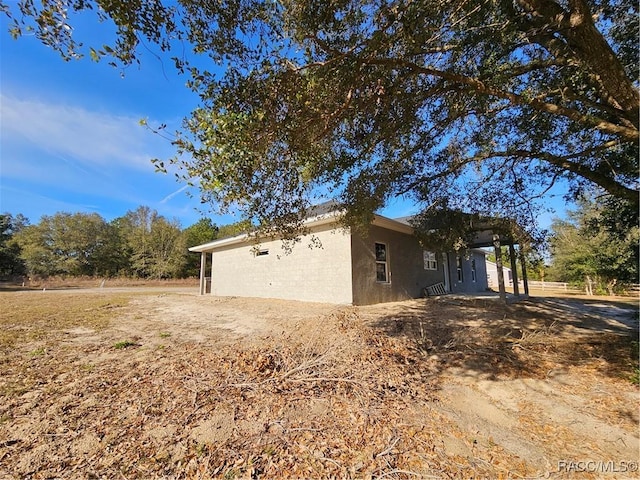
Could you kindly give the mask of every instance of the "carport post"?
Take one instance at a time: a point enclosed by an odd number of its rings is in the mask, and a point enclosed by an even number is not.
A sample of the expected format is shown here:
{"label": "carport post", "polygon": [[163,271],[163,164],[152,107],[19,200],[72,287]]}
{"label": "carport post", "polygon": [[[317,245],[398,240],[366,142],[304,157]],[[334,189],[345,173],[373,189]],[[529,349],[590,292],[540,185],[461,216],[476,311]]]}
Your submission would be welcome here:
{"label": "carport post", "polygon": [[512,273],[513,281],[513,292],[515,296],[520,296],[519,289],[519,281],[517,273],[516,252],[513,243],[509,243],[509,253]]}
{"label": "carport post", "polygon": [[526,266],[526,260],[524,252],[522,248],[520,245],[519,249],[522,272],[524,289],[524,293],[527,297],[529,294],[529,289],[527,273]]}
{"label": "carport post", "polygon": [[496,261],[497,272],[499,288],[500,297],[503,302],[506,303],[506,292],[504,280],[504,276],[502,260],[501,247],[499,235],[493,235],[493,242]]}
{"label": "carport post", "polygon": [[204,295],[206,292],[206,256],[206,252],[202,251],[201,254],[200,276],[199,295]]}

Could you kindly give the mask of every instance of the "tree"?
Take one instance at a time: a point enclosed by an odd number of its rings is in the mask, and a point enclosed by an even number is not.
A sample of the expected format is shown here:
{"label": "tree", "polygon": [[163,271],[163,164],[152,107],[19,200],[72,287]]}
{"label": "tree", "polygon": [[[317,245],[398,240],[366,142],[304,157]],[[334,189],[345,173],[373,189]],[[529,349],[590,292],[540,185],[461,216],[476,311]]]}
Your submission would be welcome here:
{"label": "tree", "polygon": [[150,252],[149,276],[153,278],[163,279],[181,276],[184,270],[184,262],[186,246],[182,240],[180,225],[177,220],[170,221],[161,216],[155,218],[151,225],[150,238]]}
{"label": "tree", "polygon": [[193,60],[183,55],[173,57],[178,69],[191,74],[190,87],[201,95],[201,104],[186,121],[174,142],[179,152],[172,162],[182,167],[185,179],[200,184],[203,198],[224,208],[239,206],[258,226],[271,226],[288,235],[290,224],[298,225],[313,199],[337,196],[349,210],[348,219],[365,221],[392,196],[407,196],[428,210],[454,209],[516,219],[527,225],[535,224],[535,199],[543,196],[560,178],[568,181],[573,196],[594,185],[638,211],[638,159],[639,97],[637,85],[638,33],[638,3],[630,0],[451,0],[346,0],[336,1],[286,0],[277,2],[226,0],[217,2],[148,0],[139,2],[84,0],[44,0],[41,6],[22,0],[16,8],[3,6],[13,21],[10,32],[17,37],[30,27],[44,43],[58,49],[67,60],[81,54],[83,47],[72,35],[71,13],[91,9],[117,25],[116,42],[89,51],[95,59],[107,56],[124,65],[138,60],[136,48],[147,41],[168,52],[177,41],[190,44],[197,55]]}
{"label": "tree", "polygon": [[550,241],[552,258],[551,274],[556,280],[582,284],[588,293],[592,294],[594,289],[606,290],[611,295],[617,286],[633,283],[637,283],[639,274],[639,255],[638,246],[640,239],[640,229],[636,227],[629,230],[625,225],[624,232],[616,231],[608,227],[613,216],[619,215],[620,211],[611,210],[619,201],[607,196],[599,201],[585,196],[580,202],[578,210],[570,212],[567,220],[555,219],[552,225],[552,233]]}
{"label": "tree", "polygon": [[183,274],[186,277],[195,277],[199,275],[200,263],[200,255],[194,253],[188,252],[188,248],[215,240],[218,236],[218,228],[209,218],[201,218],[199,221],[183,230],[182,234],[185,247],[185,264]]}
{"label": "tree", "polygon": [[168,220],[147,206],[140,206],[136,210],[127,212],[124,216],[114,220],[114,223],[120,231],[125,244],[124,250],[129,261],[129,274],[144,278],[164,278],[178,276],[183,267],[185,246],[180,240],[181,234],[180,223],[176,220]]}
{"label": "tree", "polygon": [[252,232],[256,228],[249,221],[245,220],[241,220],[230,224],[223,225],[218,228],[218,238],[224,238],[231,237],[243,234]]}
{"label": "tree", "polygon": [[20,257],[21,249],[19,245],[15,240],[14,236],[22,230],[29,222],[23,215],[19,214],[14,217],[9,213],[0,214],[0,278],[9,278],[24,274],[26,270],[24,262]]}
{"label": "tree", "polygon": [[21,255],[25,262],[29,273],[47,276],[54,275],[109,275],[114,273],[112,239],[114,238],[112,229],[99,214],[71,213],[60,212],[52,216],[43,216],[38,224],[25,227],[15,237],[21,248]]}

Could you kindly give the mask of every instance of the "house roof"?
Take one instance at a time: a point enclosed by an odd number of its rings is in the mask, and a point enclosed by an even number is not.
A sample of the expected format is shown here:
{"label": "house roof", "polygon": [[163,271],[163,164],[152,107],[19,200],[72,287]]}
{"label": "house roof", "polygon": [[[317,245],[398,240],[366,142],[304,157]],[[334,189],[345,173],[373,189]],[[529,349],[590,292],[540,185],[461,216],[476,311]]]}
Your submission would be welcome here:
{"label": "house roof", "polygon": [[[326,202],[311,208],[312,215],[303,222],[303,227],[310,228],[330,224],[338,225],[339,221],[344,212],[338,209],[338,204],[334,202]],[[255,240],[248,232],[243,234],[216,240],[201,245],[190,247],[188,250],[192,252],[209,252],[220,248],[237,244],[249,243]],[[407,223],[403,223],[396,220],[379,215],[374,215],[374,219],[372,225],[407,234],[414,234],[414,229]]]}
{"label": "house roof", "polygon": [[[303,222],[302,226],[308,228],[331,224],[338,224],[344,213],[337,202],[332,200],[314,206],[309,209],[311,215]],[[254,242],[255,238],[249,232],[234,236],[215,240],[201,245],[190,247],[189,252],[208,252],[231,245]],[[413,216],[407,216],[394,219],[375,214],[372,225],[407,234],[412,235],[416,232],[411,223]],[[476,227],[475,237],[469,245],[473,249],[480,247],[492,246],[494,232],[487,218]],[[513,243],[512,239],[502,234],[500,239],[508,243]]]}

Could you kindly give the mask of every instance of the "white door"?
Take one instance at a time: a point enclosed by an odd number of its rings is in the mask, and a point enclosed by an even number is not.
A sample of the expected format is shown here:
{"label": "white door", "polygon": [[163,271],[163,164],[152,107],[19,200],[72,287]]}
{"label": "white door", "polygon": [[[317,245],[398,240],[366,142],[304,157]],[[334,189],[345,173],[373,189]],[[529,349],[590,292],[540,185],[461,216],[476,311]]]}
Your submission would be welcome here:
{"label": "white door", "polygon": [[442,260],[444,279],[445,291],[450,292],[451,291],[450,284],[449,263],[448,254],[443,252],[442,256]]}

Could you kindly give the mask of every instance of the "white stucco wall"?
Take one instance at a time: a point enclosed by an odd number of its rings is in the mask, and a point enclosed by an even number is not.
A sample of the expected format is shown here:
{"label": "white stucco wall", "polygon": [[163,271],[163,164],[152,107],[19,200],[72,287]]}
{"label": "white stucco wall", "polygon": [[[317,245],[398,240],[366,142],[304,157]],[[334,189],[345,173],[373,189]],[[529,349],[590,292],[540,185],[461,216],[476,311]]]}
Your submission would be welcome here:
{"label": "white stucco wall", "polygon": [[253,243],[243,243],[217,249],[213,252],[212,279],[211,295],[275,298],[344,304],[352,304],[351,246],[350,235],[339,229],[335,230],[330,226],[324,226],[311,231],[321,243],[321,247],[309,248],[309,237],[303,237],[301,242],[297,243],[290,254],[285,253],[280,240],[264,241],[259,244],[260,250],[269,250],[269,255],[255,256]]}

